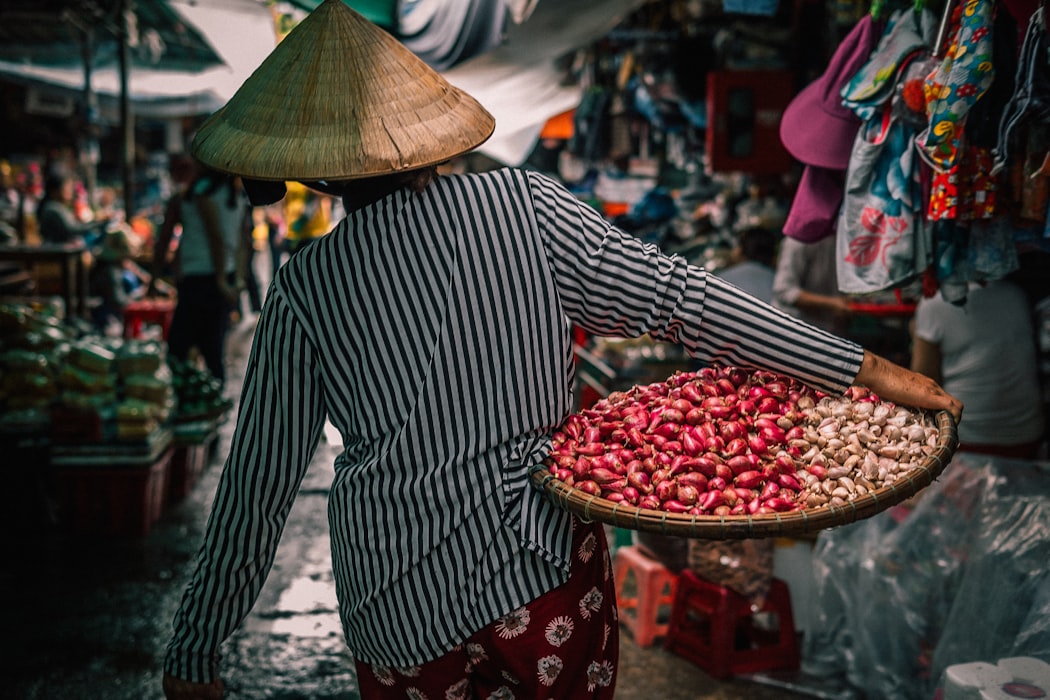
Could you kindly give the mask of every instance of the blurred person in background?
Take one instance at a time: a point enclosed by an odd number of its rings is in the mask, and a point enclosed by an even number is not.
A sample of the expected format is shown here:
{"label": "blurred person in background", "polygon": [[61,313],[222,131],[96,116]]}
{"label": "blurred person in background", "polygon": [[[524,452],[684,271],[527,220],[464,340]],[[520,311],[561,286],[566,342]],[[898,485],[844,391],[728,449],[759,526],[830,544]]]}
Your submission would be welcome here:
{"label": "blurred person in background", "polygon": [[768,303],[773,300],[773,287],[779,235],[772,230],[762,227],[747,227],[736,233],[736,244],[730,254],[729,265],[716,273],[721,278],[748,292],[757,298]]}
{"label": "blurred person in background", "polygon": [[[134,250],[130,234],[125,226],[108,232],[103,239],[89,276],[89,288],[92,295],[98,297],[100,303],[92,309],[92,320],[98,332],[105,335],[118,335],[122,332],[125,307],[133,300],[144,295],[151,280],[149,274],[134,261]],[[158,289],[165,289],[164,282],[157,281]]]}
{"label": "blurred person in background", "polygon": [[[231,312],[231,322],[235,324],[251,315],[256,315],[261,311],[263,298],[261,285],[255,270],[256,258],[255,221],[254,208],[246,205],[244,219],[241,227],[240,234],[242,238],[240,245],[244,257],[243,268],[243,293],[238,294],[238,299]],[[245,295],[248,303],[248,313],[245,313]]]}
{"label": "blurred person in background", "polygon": [[1036,459],[1045,430],[1033,312],[1022,289],[1010,280],[971,282],[964,304],[948,303],[941,293],[919,299],[911,325],[913,341],[911,369],[935,380],[953,395],[965,402],[967,415],[958,427],[960,450],[1024,459]]}
{"label": "blurred person in background", "polygon": [[24,241],[25,216],[27,204],[24,189],[20,187],[13,168],[10,162],[6,160],[0,160],[0,242],[11,244]]}
{"label": "blurred person in background", "polygon": [[65,244],[78,243],[93,247],[99,242],[108,223],[108,219],[104,213],[85,221],[77,217],[76,210],[77,179],[73,175],[62,172],[54,172],[45,179],[44,195],[37,207],[36,216],[39,234],[44,243]]}
{"label": "blurred person in background", "polygon": [[781,237],[773,285],[773,304],[811,324],[838,335],[847,335],[852,314],[849,297],[840,293],[838,287],[836,260],[836,237],[831,235],[814,242],[804,242],[790,236]]}
{"label": "blurred person in background", "polygon": [[169,355],[182,362],[188,362],[194,349],[199,353],[212,375],[221,383],[226,383],[225,344],[232,311],[237,308],[244,285],[246,257],[244,230],[248,206],[238,178],[198,166],[189,184],[173,196],[164,221],[155,241],[154,262],[149,294],[157,292],[156,281],[177,226],[181,227],[173,265],[177,300],[169,331]]}

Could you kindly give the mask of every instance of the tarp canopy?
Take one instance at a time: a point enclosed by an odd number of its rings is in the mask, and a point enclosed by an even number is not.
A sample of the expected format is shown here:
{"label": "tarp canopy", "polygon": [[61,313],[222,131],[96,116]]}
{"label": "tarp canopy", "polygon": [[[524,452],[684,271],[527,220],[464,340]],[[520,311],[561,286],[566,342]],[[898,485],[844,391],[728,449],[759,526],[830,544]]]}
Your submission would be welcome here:
{"label": "tarp canopy", "polygon": [[[133,49],[128,78],[129,96],[137,116],[147,118],[177,117],[209,114],[222,106],[275,46],[275,27],[270,10],[259,0],[223,0],[219,2],[200,2],[196,0],[134,0],[136,14],[149,6],[154,16],[166,18],[171,24],[173,37],[197,37],[192,43],[169,42],[162,33],[159,38],[143,39],[141,14],[139,21],[140,38],[161,55],[157,61],[148,61],[149,49]],[[0,51],[0,75],[9,80],[40,86],[43,91],[63,90],[81,92],[85,90],[85,67],[77,45],[67,38],[63,60],[58,60],[62,52],[44,42],[37,48],[31,48],[28,41],[20,42],[16,37]],[[121,76],[115,56],[114,28],[101,27],[96,32],[100,45],[92,61],[90,76],[91,89],[100,99],[103,120],[113,124],[119,118],[114,110],[115,100],[121,96]],[[60,26],[61,10],[52,9],[50,24]],[[8,16],[5,3],[0,19]],[[92,5],[76,0],[77,7]]]}
{"label": "tarp canopy", "polygon": [[50,67],[82,69],[87,57],[95,68],[115,67],[119,62],[120,36],[124,29],[122,14],[125,10],[129,13],[128,29],[131,67],[144,69],[197,72],[223,64],[222,58],[200,32],[170,7],[167,0],[5,0],[0,6],[0,60],[10,63]]}
{"label": "tarp canopy", "polygon": [[[447,79],[479,100],[496,118],[496,132],[478,151],[507,165],[521,165],[534,148],[543,125],[550,118],[578,106],[582,89],[576,84],[566,84],[564,70],[558,67],[559,59],[602,38],[646,0],[545,0],[538,2],[499,0],[510,16],[500,45],[441,71]],[[135,115],[141,118],[206,115],[221,107],[270,52],[276,41],[275,18],[265,0],[224,0],[215,3],[196,0],[135,0],[135,4],[149,2],[165,4],[209,45],[224,63],[199,70],[168,70],[133,64],[129,77],[129,91]],[[84,91],[84,67],[46,65],[0,52],[0,76],[51,89]],[[103,62],[92,69],[92,91],[101,97],[106,119],[114,124],[117,116],[112,106],[121,93],[120,70]],[[396,2],[392,0],[344,0],[352,7],[381,15]],[[281,0],[311,10],[320,0]],[[60,0],[36,0],[43,4]]]}
{"label": "tarp canopy", "polygon": [[496,128],[492,137],[477,150],[506,165],[520,165],[530,155],[546,120],[578,106],[583,91],[578,84],[564,84],[565,72],[557,66],[559,59],[602,38],[644,4],[646,0],[543,0],[537,4],[525,22],[508,24],[505,40],[501,46],[443,72],[446,79],[473,96],[495,116]]}

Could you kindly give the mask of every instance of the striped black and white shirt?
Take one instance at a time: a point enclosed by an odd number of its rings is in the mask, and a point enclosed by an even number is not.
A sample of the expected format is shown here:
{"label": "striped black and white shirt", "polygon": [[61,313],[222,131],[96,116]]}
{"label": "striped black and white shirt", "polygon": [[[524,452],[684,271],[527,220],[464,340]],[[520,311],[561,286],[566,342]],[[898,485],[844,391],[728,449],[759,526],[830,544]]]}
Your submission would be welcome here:
{"label": "striped black and white shirt", "polygon": [[567,577],[570,517],[529,485],[528,471],[549,449],[549,435],[571,411],[574,364],[569,321],[595,335],[652,338],[678,343],[698,359],[785,372],[830,392],[843,391],[859,371],[862,349],[764,305],[707,272],[615,228],[553,180],[536,172],[506,169],[480,174],[441,177],[419,194],[404,189],[349,215],[331,233],[295,255],[277,274],[262,312],[245,377],[238,420],[196,570],[179,611],[165,666],[171,675],[205,681],[215,674],[218,646],[248,614],[272,563],[279,536],[326,419],[339,430],[345,449],[337,458],[329,505],[333,566],[345,635],[351,652],[362,661],[402,667],[422,663],[445,653],[478,629],[560,584]]}

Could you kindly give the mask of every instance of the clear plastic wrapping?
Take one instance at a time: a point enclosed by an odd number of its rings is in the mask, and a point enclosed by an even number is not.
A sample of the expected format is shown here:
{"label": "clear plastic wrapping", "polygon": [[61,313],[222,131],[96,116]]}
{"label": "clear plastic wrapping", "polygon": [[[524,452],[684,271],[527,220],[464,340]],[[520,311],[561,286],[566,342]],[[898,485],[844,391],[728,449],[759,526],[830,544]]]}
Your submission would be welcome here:
{"label": "clear plastic wrapping", "polygon": [[803,667],[811,675],[839,677],[871,699],[930,698],[944,669],[955,664],[1025,655],[1050,661],[1050,473],[1044,465],[959,452],[941,476],[917,498],[864,521],[820,533],[814,552],[817,609],[812,632],[804,640]]}

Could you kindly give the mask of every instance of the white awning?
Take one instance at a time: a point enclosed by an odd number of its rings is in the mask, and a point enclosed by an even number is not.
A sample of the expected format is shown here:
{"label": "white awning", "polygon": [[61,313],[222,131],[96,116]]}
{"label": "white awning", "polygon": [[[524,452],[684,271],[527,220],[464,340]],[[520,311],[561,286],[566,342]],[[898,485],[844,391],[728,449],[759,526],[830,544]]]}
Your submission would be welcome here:
{"label": "white awning", "polygon": [[630,13],[644,4],[645,0],[541,0],[524,23],[509,25],[506,40],[502,46],[447,70],[443,74],[451,83],[471,94],[493,114],[496,120],[495,133],[478,151],[506,165],[521,165],[534,148],[541,130],[548,119],[576,107],[583,93],[577,84],[561,85],[566,75],[555,66],[558,59],[603,37],[628,17]]}
{"label": "white awning", "polygon": [[[225,0],[221,3],[205,3],[192,0],[170,0],[170,5],[202,33],[227,64],[198,72],[176,72],[135,68],[129,72],[129,99],[133,102],[136,115],[143,117],[174,117],[207,114],[221,107],[275,46],[274,23],[269,9],[257,0]],[[81,67],[61,68],[0,60],[0,74],[8,79],[39,86],[45,93],[63,89],[79,93],[85,89],[85,70]],[[116,106],[121,95],[120,70],[111,66],[91,70],[91,89],[99,98],[104,117],[112,123],[120,117]]]}

